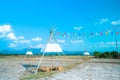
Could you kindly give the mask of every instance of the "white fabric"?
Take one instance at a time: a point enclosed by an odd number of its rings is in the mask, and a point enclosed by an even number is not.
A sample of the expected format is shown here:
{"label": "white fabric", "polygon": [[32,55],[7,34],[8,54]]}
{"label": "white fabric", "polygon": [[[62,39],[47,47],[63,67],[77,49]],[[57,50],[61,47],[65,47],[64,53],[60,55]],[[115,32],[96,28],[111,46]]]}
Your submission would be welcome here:
{"label": "white fabric", "polygon": [[34,54],[30,51],[27,51],[26,55],[32,55]]}
{"label": "white fabric", "polygon": [[88,52],[84,52],[84,55],[90,55],[90,53]]}
{"label": "white fabric", "polygon": [[62,52],[62,50],[59,45],[60,44],[53,43],[49,44],[51,43],[48,43],[45,48],[45,49],[41,51],[48,52]]}

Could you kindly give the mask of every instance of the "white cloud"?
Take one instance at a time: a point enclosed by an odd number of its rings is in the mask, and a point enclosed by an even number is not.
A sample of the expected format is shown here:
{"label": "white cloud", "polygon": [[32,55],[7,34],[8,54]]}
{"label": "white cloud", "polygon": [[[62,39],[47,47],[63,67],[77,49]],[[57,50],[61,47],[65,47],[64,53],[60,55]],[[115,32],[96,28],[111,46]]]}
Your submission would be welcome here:
{"label": "white cloud", "polygon": [[34,38],[31,40],[36,41],[41,41],[43,39],[39,37],[35,37],[37,38]]}
{"label": "white cloud", "polygon": [[17,37],[14,35],[14,32],[13,34],[9,35],[12,40],[16,43],[30,43],[30,40],[27,40],[23,37],[25,36],[21,36]]}
{"label": "white cloud", "polygon": [[114,45],[116,43],[114,42],[107,42],[107,44]]}
{"label": "white cloud", "polygon": [[29,43],[31,41],[29,40],[21,40],[18,42],[23,43]]}
{"label": "white cloud", "polygon": [[24,39],[24,36],[19,36],[18,39]]}
{"label": "white cloud", "polygon": [[8,47],[13,48],[14,48],[22,44],[25,45],[25,42],[27,44],[31,41],[27,40],[14,40],[13,42],[8,45]]}
{"label": "white cloud", "polygon": [[0,33],[5,34],[9,32],[10,32],[14,31],[12,30],[10,25],[3,25],[1,26],[0,27]]}
{"label": "white cloud", "polygon": [[0,39],[6,36],[3,34],[1,34],[0,37]]}
{"label": "white cloud", "polygon": [[96,22],[94,23],[95,27],[98,23]]}
{"label": "white cloud", "polygon": [[107,45],[106,43],[102,41],[100,42],[96,42],[96,46],[104,48],[108,47],[108,43]]}
{"label": "white cloud", "polygon": [[[116,42],[107,42],[107,44],[111,45],[115,45],[116,43]],[[116,44],[120,44],[120,42],[117,42],[118,43]]]}
{"label": "white cloud", "polygon": [[71,43],[83,43],[85,41],[81,40],[72,40]]}
{"label": "white cloud", "polygon": [[95,22],[94,24],[95,26],[99,24],[102,24],[108,22],[108,18],[102,18],[99,22]]}
{"label": "white cloud", "polygon": [[10,25],[1,25],[0,28],[0,38],[2,38],[6,37],[6,35],[13,31],[14,30],[12,30]]}
{"label": "white cloud", "polygon": [[102,42],[101,40],[100,44],[104,44],[103,40]]}
{"label": "white cloud", "polygon": [[29,41],[25,40],[24,41],[24,36],[22,36],[16,37],[16,36],[13,31],[14,31],[11,26],[12,25],[4,25],[0,26],[0,38],[7,38],[14,41],[20,40],[22,41],[19,41],[24,43]]}
{"label": "white cloud", "polygon": [[119,25],[120,24],[120,20],[116,21],[112,21],[111,24],[114,25]]}
{"label": "white cloud", "polygon": [[9,43],[11,44],[7,47],[13,48],[17,46],[17,44],[13,43]]}
{"label": "white cloud", "polygon": [[[0,39],[6,38],[12,42],[7,46],[12,48],[16,47],[20,44],[26,44],[30,43],[30,40],[26,40],[24,37],[25,36],[16,36],[14,32],[14,30],[13,30],[11,25],[1,25],[0,28]],[[39,38],[36,38],[37,41],[38,39],[41,40]]]}
{"label": "white cloud", "polygon": [[108,18],[103,18],[102,20],[101,18],[100,24],[102,24],[106,22],[108,22]]}
{"label": "white cloud", "polygon": [[13,42],[18,43],[30,43],[30,40],[26,40],[24,39],[22,40],[16,40]]}
{"label": "white cloud", "polygon": [[39,44],[35,46],[32,46],[32,48],[42,48],[44,46],[41,44]]}
{"label": "white cloud", "polygon": [[[104,48],[112,47],[116,47],[116,42],[113,42],[115,41],[108,42],[104,42],[103,41],[95,43],[97,44],[97,46]],[[120,42],[118,42],[117,41],[118,45],[120,45]],[[117,46],[119,47],[120,47],[120,46]]]}
{"label": "white cloud", "polygon": [[9,33],[6,37],[12,40],[16,40],[17,39],[14,33],[10,32],[12,33]]}
{"label": "white cloud", "polygon": [[82,26],[78,27],[74,27],[75,30],[79,30],[78,31],[82,29]]}
{"label": "white cloud", "polygon": [[60,43],[65,43],[67,41],[63,40],[56,40]]}

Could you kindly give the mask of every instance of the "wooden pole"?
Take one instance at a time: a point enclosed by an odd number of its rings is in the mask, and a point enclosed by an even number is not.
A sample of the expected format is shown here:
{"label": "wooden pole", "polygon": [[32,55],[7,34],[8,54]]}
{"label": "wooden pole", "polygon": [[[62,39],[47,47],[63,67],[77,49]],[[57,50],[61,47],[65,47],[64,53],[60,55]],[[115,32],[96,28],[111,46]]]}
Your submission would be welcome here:
{"label": "wooden pole", "polygon": [[43,59],[45,53],[44,51],[42,56],[43,57],[41,57],[36,70],[35,72],[35,76],[37,74],[39,67]]}
{"label": "wooden pole", "polygon": [[115,39],[116,45],[115,43],[116,47],[116,52],[118,53],[118,57],[119,59],[119,54],[118,47],[118,43],[116,33],[116,27],[114,25],[114,33]]}

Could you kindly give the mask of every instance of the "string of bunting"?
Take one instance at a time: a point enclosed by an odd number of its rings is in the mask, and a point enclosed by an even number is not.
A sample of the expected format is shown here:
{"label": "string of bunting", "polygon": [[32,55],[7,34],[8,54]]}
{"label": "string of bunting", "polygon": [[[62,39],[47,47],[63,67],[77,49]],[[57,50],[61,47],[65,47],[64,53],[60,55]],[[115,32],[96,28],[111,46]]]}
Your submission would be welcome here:
{"label": "string of bunting", "polygon": [[56,37],[57,36],[60,36],[69,38],[76,37],[85,37],[89,36],[90,37],[97,36],[110,35],[120,35],[120,32],[117,32],[115,33],[111,31],[112,32],[107,31],[105,32],[93,33],[94,32],[88,33],[84,33],[80,32],[82,33],[78,32],[71,32],[73,33],[65,32],[55,32]]}

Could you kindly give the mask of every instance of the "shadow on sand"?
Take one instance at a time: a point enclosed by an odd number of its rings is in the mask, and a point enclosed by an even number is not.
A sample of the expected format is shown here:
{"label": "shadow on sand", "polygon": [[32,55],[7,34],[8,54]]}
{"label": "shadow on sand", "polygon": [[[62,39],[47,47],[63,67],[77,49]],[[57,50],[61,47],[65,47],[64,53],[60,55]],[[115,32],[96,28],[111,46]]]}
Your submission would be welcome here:
{"label": "shadow on sand", "polygon": [[37,65],[25,64],[21,64],[27,71],[33,74],[34,74],[37,67]]}

